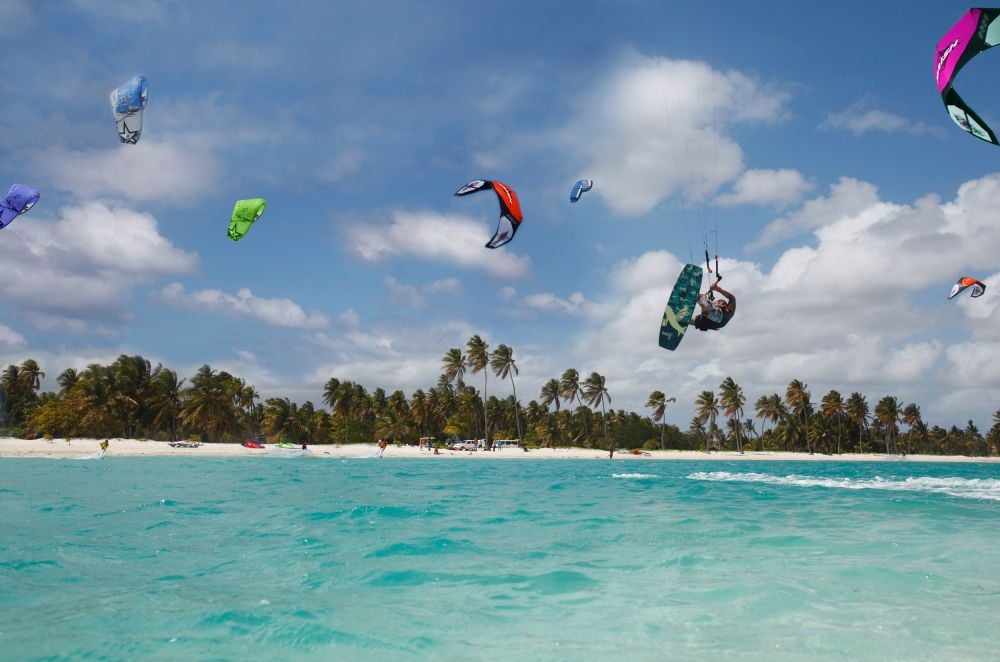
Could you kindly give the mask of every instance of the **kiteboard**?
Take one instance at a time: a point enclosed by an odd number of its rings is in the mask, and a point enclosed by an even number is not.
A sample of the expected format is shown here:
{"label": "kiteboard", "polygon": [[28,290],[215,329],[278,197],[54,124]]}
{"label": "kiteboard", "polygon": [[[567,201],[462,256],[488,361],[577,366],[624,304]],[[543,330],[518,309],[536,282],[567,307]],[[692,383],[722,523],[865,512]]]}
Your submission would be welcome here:
{"label": "kiteboard", "polygon": [[659,346],[670,351],[676,349],[683,337],[691,320],[697,301],[701,286],[703,272],[700,266],[687,263],[679,275],[668,300],[661,323],[659,338]]}

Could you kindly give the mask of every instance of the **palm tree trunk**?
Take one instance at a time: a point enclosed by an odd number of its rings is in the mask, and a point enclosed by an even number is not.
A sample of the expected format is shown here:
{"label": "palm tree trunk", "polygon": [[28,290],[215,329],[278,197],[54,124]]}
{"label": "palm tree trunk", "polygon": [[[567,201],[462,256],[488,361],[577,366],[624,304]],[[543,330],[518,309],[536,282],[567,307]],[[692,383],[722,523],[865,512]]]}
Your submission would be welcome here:
{"label": "palm tree trunk", "polygon": [[484,430],[484,443],[487,450],[491,449],[491,442],[489,437],[488,418],[487,379],[488,381],[488,366],[483,370],[484,374],[483,408]]}
{"label": "palm tree trunk", "polygon": [[523,444],[523,438],[519,419],[518,408],[518,403],[516,395],[516,388],[513,377],[513,374],[511,374],[512,389],[514,397],[514,409],[516,425],[518,431],[519,443]]}

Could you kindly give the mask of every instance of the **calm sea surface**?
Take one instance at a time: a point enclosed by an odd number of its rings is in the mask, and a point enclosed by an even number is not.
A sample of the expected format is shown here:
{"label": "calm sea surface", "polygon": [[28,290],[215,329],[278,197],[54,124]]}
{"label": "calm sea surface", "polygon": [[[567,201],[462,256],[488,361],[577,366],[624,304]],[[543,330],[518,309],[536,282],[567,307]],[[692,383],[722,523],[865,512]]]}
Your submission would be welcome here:
{"label": "calm sea surface", "polygon": [[0,659],[9,660],[60,659],[143,660],[845,660],[1000,660],[1000,466],[971,464],[716,462],[649,461],[266,458],[108,458],[102,460],[0,459]]}

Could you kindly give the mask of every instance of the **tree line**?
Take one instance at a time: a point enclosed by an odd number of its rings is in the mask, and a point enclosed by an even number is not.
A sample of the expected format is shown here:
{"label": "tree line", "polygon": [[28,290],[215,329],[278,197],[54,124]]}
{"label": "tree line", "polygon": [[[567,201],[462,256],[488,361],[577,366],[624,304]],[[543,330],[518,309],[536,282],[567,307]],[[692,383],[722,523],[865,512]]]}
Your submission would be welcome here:
{"label": "tree line", "polygon": [[[376,388],[370,392],[360,383],[332,378],[325,383],[320,408],[308,400],[300,405],[283,396],[262,399],[254,385],[204,364],[189,380],[140,356],[120,355],[111,365],[91,364],[85,370],[65,369],[57,378],[58,392],[39,392],[44,373],[34,358],[7,367],[0,378],[0,431],[13,436],[32,438],[114,437],[236,442],[261,433],[269,440],[313,444],[371,443],[376,437],[415,445],[418,437],[500,439],[521,439],[526,447],[569,447],[633,449],[772,450],[833,454],[863,452],[992,455],[1000,450],[1000,410],[994,414],[992,428],[984,436],[970,419],[965,428],[927,426],[917,405],[886,395],[872,405],[857,391],[845,398],[833,389],[814,402],[807,384],[794,379],[783,394],[760,395],[748,416],[743,388],[729,376],[715,390],[703,390],[694,401],[695,415],[685,430],[666,422],[667,407],[677,401],[658,389],[651,392],[645,405],[648,415],[612,408],[605,377],[595,371],[585,378],[572,368],[544,382],[538,396],[523,406],[517,396],[518,367],[512,347],[501,343],[494,350],[477,334],[462,348],[447,349],[436,385],[410,394]],[[511,385],[511,396],[500,397],[490,394],[490,375]],[[481,373],[481,390],[468,381],[478,381]]]}

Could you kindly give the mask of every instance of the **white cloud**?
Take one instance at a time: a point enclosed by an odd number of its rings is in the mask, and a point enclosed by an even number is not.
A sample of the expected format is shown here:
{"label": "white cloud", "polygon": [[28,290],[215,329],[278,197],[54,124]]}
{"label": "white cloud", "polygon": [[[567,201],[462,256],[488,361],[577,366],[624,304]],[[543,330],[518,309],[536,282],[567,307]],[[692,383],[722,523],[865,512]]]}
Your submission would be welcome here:
{"label": "white cloud", "polygon": [[[990,389],[1000,389],[1000,342],[990,341],[969,341],[949,346],[946,352],[947,367],[944,372],[948,383],[958,386],[968,387],[974,384],[977,388]],[[994,409],[1000,406],[993,402]]]}
{"label": "white cloud", "polygon": [[577,316],[586,316],[600,317],[615,308],[606,304],[598,304],[587,300],[581,292],[574,292],[564,299],[552,293],[545,292],[527,295],[523,297],[523,302],[527,307],[548,312],[553,312]]}
{"label": "white cloud", "polygon": [[471,336],[478,333],[488,340],[489,335],[463,322],[451,321],[439,323],[401,324],[396,320],[391,323],[376,323],[350,330],[340,335],[318,334],[314,340],[321,344],[328,356],[326,360],[318,361],[308,378],[313,383],[322,384],[332,377],[344,380],[350,380],[366,385],[369,389],[380,386],[388,391],[402,389],[408,393],[417,388],[426,389],[434,385],[441,368],[441,356],[447,347],[463,347]]}
{"label": "white cloud", "polygon": [[493,233],[484,224],[463,216],[449,216],[427,211],[420,212],[398,211],[392,213],[392,220],[389,225],[354,225],[346,233],[352,250],[366,261],[376,261],[396,256],[450,263],[464,268],[481,269],[492,275],[500,277],[523,277],[530,270],[530,258],[516,256],[508,246],[495,250],[483,248]]}
{"label": "white cloud", "polygon": [[750,251],[771,245],[782,239],[832,223],[847,217],[856,216],[864,210],[871,208],[878,199],[878,193],[874,185],[851,178],[843,177],[831,188],[830,196],[816,198],[805,203],[801,209],[787,216],[777,219],[766,226],[757,240],[745,248]]}
{"label": "white cloud", "polygon": [[587,303],[582,293],[578,292],[574,292],[565,299],[560,298],[551,293],[538,293],[525,296],[523,301],[530,307],[542,310],[555,311],[571,314],[579,314],[584,305]]}
{"label": "white cloud", "polygon": [[43,209],[36,208],[4,230],[4,241],[0,243],[0,261],[4,266],[4,277],[0,282],[0,294],[5,302],[27,312],[42,313],[75,319],[122,318],[121,308],[130,291],[136,284],[158,275],[191,273],[199,263],[197,254],[184,252],[158,233],[156,220],[150,215],[123,207],[91,202],[61,209],[59,221],[50,221],[41,216]]}
{"label": "white cloud", "polygon": [[187,292],[181,283],[175,282],[164,287],[159,294],[161,299],[167,303],[205,311],[255,319],[269,326],[302,329],[320,329],[329,326],[329,320],[327,316],[317,311],[306,311],[290,299],[278,298],[267,299],[255,296],[249,288],[242,288],[233,295],[217,289],[210,289]]}
{"label": "white cloud", "polygon": [[431,293],[454,294],[458,294],[463,292],[464,288],[460,280],[453,278],[444,278],[429,283],[423,286],[424,290]]}
{"label": "white cloud", "polygon": [[0,349],[7,350],[13,349],[27,345],[26,339],[20,334],[5,325],[0,324]]}
{"label": "white cloud", "polygon": [[359,170],[369,157],[366,151],[356,146],[345,146],[339,150],[333,158],[318,168],[317,176],[321,182],[335,182]]}
{"label": "white cloud", "polygon": [[778,170],[747,170],[733,183],[732,192],[716,196],[714,203],[724,206],[731,206],[745,204],[767,205],[771,204],[785,205],[797,202],[812,186],[798,171],[789,169]]}
{"label": "white cloud", "polygon": [[349,327],[356,327],[360,325],[360,316],[353,310],[348,309],[336,317],[337,321]]}
{"label": "white cloud", "polygon": [[36,329],[45,332],[66,333],[76,335],[95,335],[107,338],[115,337],[119,333],[114,330],[103,325],[94,325],[82,319],[36,312],[26,312],[23,317]]}
{"label": "white cloud", "polygon": [[122,145],[108,149],[72,150],[61,147],[53,147],[42,151],[34,157],[35,167],[48,174],[56,187],[68,190],[80,197],[116,197],[136,201],[170,201],[183,206],[191,203],[190,196],[214,189],[219,170],[217,159],[207,146],[192,140],[166,143],[144,136],[137,145]]}
{"label": "white cloud", "polygon": [[428,303],[418,287],[410,284],[401,283],[391,276],[387,276],[384,280],[385,285],[389,291],[389,299],[394,302],[410,306],[416,308],[424,308]]}
{"label": "white cloud", "polygon": [[586,172],[601,184],[599,191],[614,212],[636,215],[643,214],[674,193],[681,192],[689,199],[703,199],[743,170],[743,152],[737,143],[724,132],[735,123],[781,120],[786,94],[736,71],[718,71],[701,62],[634,56],[601,82],[579,104],[580,112],[564,132],[566,143],[580,154],[579,161],[589,163]]}
{"label": "white cloud", "polygon": [[428,304],[427,295],[432,295],[446,294],[453,295],[461,293],[463,289],[461,283],[457,279],[451,278],[442,279],[421,285],[415,285],[403,283],[391,276],[386,276],[384,282],[389,292],[389,300],[415,308],[425,308]]}
{"label": "white cloud", "polygon": [[902,132],[917,135],[932,132],[932,128],[923,122],[910,120],[902,116],[877,109],[870,109],[867,102],[860,101],[837,113],[830,113],[820,126],[822,128],[845,129],[857,135],[872,131],[878,131],[890,133]]}

